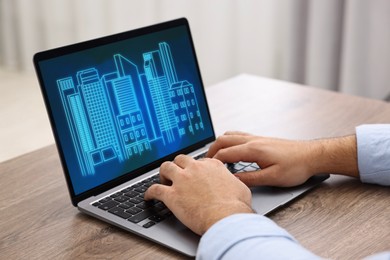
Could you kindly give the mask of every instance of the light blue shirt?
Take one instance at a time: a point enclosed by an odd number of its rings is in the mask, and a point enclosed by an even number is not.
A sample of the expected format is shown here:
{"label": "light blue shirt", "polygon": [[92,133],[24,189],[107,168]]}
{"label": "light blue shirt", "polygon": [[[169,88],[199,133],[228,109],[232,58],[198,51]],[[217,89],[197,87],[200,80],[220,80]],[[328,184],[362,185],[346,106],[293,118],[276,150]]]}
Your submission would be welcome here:
{"label": "light blue shirt", "polygon": [[[203,236],[200,242],[197,254],[197,259],[205,260],[218,259],[319,259],[320,258],[301,246],[288,232],[269,219],[263,216],[255,214],[236,214],[225,218],[214,224]],[[390,185],[390,124],[388,125],[363,125],[356,128],[358,155],[358,164],[361,181],[367,183],[372,183],[384,185]],[[390,251],[369,257],[369,260],[390,259]]]}
{"label": "light blue shirt", "polygon": [[390,186],[390,124],[378,124],[376,125],[361,125],[356,128],[358,159],[358,165],[361,181],[365,183],[379,184],[381,185]]}

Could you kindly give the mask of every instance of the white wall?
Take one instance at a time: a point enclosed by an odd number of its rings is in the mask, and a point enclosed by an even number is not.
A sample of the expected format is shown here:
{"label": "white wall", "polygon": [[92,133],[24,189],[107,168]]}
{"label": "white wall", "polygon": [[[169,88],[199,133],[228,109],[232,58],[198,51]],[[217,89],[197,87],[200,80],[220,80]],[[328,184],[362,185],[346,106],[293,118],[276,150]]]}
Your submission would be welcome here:
{"label": "white wall", "polygon": [[390,63],[390,31],[387,27],[390,22],[390,1],[384,0],[193,0],[6,0],[0,0],[0,66],[25,71],[32,71],[32,55],[37,51],[98,37],[184,16],[189,19],[205,84],[209,85],[243,72],[308,84],[314,86],[383,99],[390,91],[390,73],[387,73]]}

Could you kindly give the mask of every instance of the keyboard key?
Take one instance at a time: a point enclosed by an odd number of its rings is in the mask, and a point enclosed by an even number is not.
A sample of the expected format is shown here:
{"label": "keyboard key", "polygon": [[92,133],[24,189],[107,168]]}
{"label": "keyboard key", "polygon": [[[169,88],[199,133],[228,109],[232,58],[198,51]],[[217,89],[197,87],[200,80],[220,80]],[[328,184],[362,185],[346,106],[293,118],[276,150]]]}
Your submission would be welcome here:
{"label": "keyboard key", "polygon": [[133,188],[137,188],[143,185],[142,183],[137,183],[131,186]]}
{"label": "keyboard key", "polygon": [[127,201],[129,198],[125,196],[120,196],[115,198],[114,199],[114,200],[121,203]]}
{"label": "keyboard key", "polygon": [[149,222],[148,222],[142,226],[145,228],[148,228],[156,224],[155,222],[151,221]]}
{"label": "keyboard key", "polygon": [[123,193],[126,193],[132,190],[132,188],[130,187],[128,187],[120,191]]}
{"label": "keyboard key", "polygon": [[233,163],[233,168],[237,171],[239,171],[245,168],[245,166],[241,165],[238,163],[234,164]]}
{"label": "keyboard key", "polygon": [[135,197],[139,195],[139,193],[132,190],[124,194],[126,196],[131,198]]}
{"label": "keyboard key", "polygon": [[255,171],[259,169],[260,168],[258,168],[251,166],[249,166],[245,168],[245,171]]}
{"label": "keyboard key", "polygon": [[244,162],[241,161],[237,163],[243,166],[248,166],[252,164],[251,162]]}
{"label": "keyboard key", "polygon": [[150,217],[149,216],[149,220],[151,220],[155,222],[159,222],[163,220],[165,218],[163,217],[158,215],[154,215]]}
{"label": "keyboard key", "polygon": [[171,216],[173,213],[167,208],[163,210],[159,212],[158,211],[158,215],[165,217]]}
{"label": "keyboard key", "polygon": [[165,204],[161,202],[157,202],[153,207],[154,208],[158,211],[160,211],[167,208]]}
{"label": "keyboard key", "polygon": [[124,209],[128,209],[134,206],[134,204],[126,201],[126,202],[123,203],[118,206],[119,207]]}
{"label": "keyboard key", "polygon": [[92,205],[96,207],[101,205],[101,203],[97,202],[93,203]]}
{"label": "keyboard key", "polygon": [[144,186],[140,186],[140,187],[134,189],[134,191],[141,193],[144,193],[147,189],[148,188]]}
{"label": "keyboard key", "polygon": [[236,163],[230,163],[226,164],[227,169],[232,173],[238,173],[251,171],[255,171],[259,169],[260,169],[256,163],[250,162],[240,162]]}
{"label": "keyboard key", "polygon": [[142,211],[142,209],[136,207],[132,207],[128,209],[125,211],[131,214],[134,215],[135,215]]}
{"label": "keyboard key", "polygon": [[152,182],[155,183],[160,183],[160,179],[158,175],[156,175],[155,177],[154,175]]}
{"label": "keyboard key", "polygon": [[237,171],[234,166],[236,164],[230,163],[229,162],[226,166],[228,170],[232,173],[236,173]]}
{"label": "keyboard key", "polygon": [[143,198],[135,197],[133,198],[128,199],[129,202],[136,204],[140,203],[144,201]]}
{"label": "keyboard key", "polygon": [[141,182],[141,183],[146,184],[146,183],[150,183],[153,179],[154,178],[150,177],[146,179]]}
{"label": "keyboard key", "polygon": [[138,208],[145,209],[149,208],[153,206],[153,203],[152,203],[148,201],[144,201],[136,205]]}
{"label": "keyboard key", "polygon": [[113,199],[109,197],[107,197],[102,199],[99,201],[99,202],[103,204]]}
{"label": "keyboard key", "polygon": [[129,218],[128,221],[130,221],[134,223],[137,223],[155,214],[155,212],[151,210],[147,209],[148,210],[145,210]]}
{"label": "keyboard key", "polygon": [[122,195],[122,192],[117,192],[115,193],[110,196],[111,198],[115,198]]}
{"label": "keyboard key", "polygon": [[118,216],[122,218],[126,219],[132,216],[132,215],[124,211],[124,209],[116,207],[111,209],[107,212],[109,212]]}
{"label": "keyboard key", "polygon": [[150,182],[143,185],[143,186],[147,188],[148,188],[154,184],[156,184],[154,182]]}
{"label": "keyboard key", "polygon": [[109,201],[97,207],[101,208],[99,209],[107,210],[118,205],[119,203],[120,202],[112,201],[113,200]]}

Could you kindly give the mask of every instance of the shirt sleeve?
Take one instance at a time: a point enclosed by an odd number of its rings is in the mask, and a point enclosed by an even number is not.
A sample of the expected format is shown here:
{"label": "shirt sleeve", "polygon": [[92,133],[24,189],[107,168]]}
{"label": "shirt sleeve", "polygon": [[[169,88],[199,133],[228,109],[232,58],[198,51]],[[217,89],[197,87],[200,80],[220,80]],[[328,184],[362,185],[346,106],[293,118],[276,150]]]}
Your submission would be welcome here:
{"label": "shirt sleeve", "polygon": [[236,214],[225,218],[214,224],[205,234],[202,238],[199,245],[197,255],[197,259],[201,260],[220,259],[313,259],[320,259],[320,258],[301,246],[289,233],[280,227],[271,220],[261,215],[255,214]]}
{"label": "shirt sleeve", "polygon": [[370,125],[361,125],[356,128],[356,132],[358,156],[358,167],[361,181],[365,183],[379,184],[381,185],[390,186],[390,124],[374,124]]}
{"label": "shirt sleeve", "polygon": [[[264,216],[256,214],[236,214],[225,218],[214,224],[204,235],[201,239],[198,249],[196,258],[199,260],[221,260],[219,259],[229,260],[246,259],[244,260],[259,259],[314,259],[323,259],[303,247],[285,230],[269,219]],[[390,260],[390,252],[384,252],[379,254],[368,256],[365,260]]]}

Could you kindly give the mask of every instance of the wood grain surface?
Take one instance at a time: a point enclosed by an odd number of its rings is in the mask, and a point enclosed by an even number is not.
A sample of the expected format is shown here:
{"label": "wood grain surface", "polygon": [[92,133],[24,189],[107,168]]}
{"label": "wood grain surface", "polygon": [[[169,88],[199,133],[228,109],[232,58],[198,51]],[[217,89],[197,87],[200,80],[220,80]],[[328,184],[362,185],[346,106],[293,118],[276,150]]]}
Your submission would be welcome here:
{"label": "wood grain surface", "polygon": [[[0,164],[0,259],[187,259],[183,255],[83,214],[71,205],[66,185],[55,146],[52,145]],[[241,75],[208,88],[207,92],[208,100],[216,131],[218,135],[228,130],[240,130],[261,135],[297,139],[308,139],[353,134],[355,126],[364,123],[390,123],[390,104],[385,102],[335,93],[284,82],[247,75]],[[364,184],[354,179],[338,176],[333,176],[323,184],[270,215],[272,219],[291,233],[306,247],[322,257],[337,259],[358,259],[376,252],[390,250],[390,188]]]}

